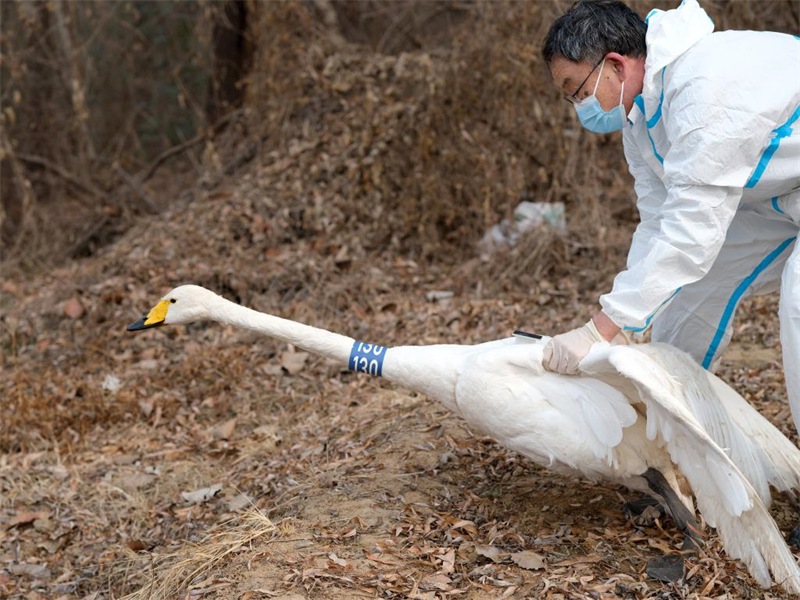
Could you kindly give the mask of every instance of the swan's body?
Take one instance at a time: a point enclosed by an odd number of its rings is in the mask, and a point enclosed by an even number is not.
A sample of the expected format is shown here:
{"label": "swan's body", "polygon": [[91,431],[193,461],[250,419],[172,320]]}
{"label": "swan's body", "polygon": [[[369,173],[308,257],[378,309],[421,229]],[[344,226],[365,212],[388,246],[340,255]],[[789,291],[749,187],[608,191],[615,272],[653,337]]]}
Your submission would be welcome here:
{"label": "swan's body", "polygon": [[[128,327],[132,331],[158,325],[213,320],[264,333],[335,361],[354,370],[380,375],[402,386],[432,397],[499,443],[554,471],[616,482],[659,498],[673,513],[694,510],[691,497],[682,491],[679,481],[685,477],[707,522],[718,529],[729,554],[743,560],[762,586],[771,586],[773,579],[789,591],[800,594],[800,571],[768,511],[771,485],[780,490],[800,490],[800,451],[729,386],[697,365],[688,355],[665,345],[615,346],[597,345],[581,365],[586,376],[565,376],[545,371],[541,363],[545,341],[515,337],[474,345],[407,346],[386,348],[242,307],[198,286],[182,286],[172,291],[144,318]],[[662,475],[665,486],[654,485],[653,473]]]}

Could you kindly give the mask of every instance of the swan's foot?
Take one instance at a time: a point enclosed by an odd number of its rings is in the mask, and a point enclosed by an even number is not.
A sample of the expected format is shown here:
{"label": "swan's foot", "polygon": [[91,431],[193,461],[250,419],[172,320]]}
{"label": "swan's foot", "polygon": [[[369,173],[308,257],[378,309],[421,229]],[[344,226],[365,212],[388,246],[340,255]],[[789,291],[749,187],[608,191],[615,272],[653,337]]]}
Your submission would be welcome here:
{"label": "swan's foot", "polygon": [[800,512],[800,494],[792,490],[784,492],[784,493],[790,504],[796,512]]}
{"label": "swan's foot", "polygon": [[662,582],[673,583],[678,581],[683,578],[685,571],[685,562],[683,556],[670,554],[649,560],[646,565],[646,574],[651,578]]}
{"label": "swan's foot", "polygon": [[683,578],[685,573],[685,564],[684,555],[695,555],[699,547],[698,542],[703,539],[700,527],[694,515],[683,503],[664,477],[658,470],[650,468],[643,475],[652,491],[663,499],[664,504],[678,527],[684,534],[684,539],[680,554],[671,554],[655,558],[648,561],[646,567],[646,572],[648,576],[659,581],[673,583]]}
{"label": "swan's foot", "polygon": [[787,543],[797,549],[800,549],[800,525],[798,525],[787,535]]}
{"label": "swan's foot", "polygon": [[681,548],[681,552],[683,556],[689,555],[691,556],[696,555],[699,550],[698,538],[685,534],[683,543]]}
{"label": "swan's foot", "polygon": [[627,501],[623,503],[623,510],[626,516],[637,522],[637,517],[642,517],[645,521],[654,518],[663,518],[666,513],[661,503],[656,499],[650,496],[645,496],[639,499]]}
{"label": "swan's foot", "polygon": [[646,574],[651,578],[660,581],[670,583],[675,583],[684,577],[685,573],[685,562],[684,557],[696,555],[699,548],[696,538],[687,534],[684,539],[680,554],[671,554],[651,559],[646,564]]}

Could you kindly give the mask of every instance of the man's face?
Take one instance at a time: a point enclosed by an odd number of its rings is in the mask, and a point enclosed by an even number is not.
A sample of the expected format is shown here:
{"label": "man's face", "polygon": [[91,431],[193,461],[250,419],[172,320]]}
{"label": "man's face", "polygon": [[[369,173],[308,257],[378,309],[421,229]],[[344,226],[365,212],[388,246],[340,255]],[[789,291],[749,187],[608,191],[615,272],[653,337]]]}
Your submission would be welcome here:
{"label": "man's face", "polygon": [[559,89],[567,100],[576,103],[595,93],[601,105],[606,111],[619,104],[619,87],[616,87],[616,94],[612,93],[614,89],[612,78],[607,71],[611,70],[603,59],[598,63],[590,63],[585,61],[576,63],[562,57],[555,57],[550,64],[550,71],[554,85]]}
{"label": "man's face", "polygon": [[623,81],[625,85],[623,101],[626,112],[630,111],[634,97],[640,93],[642,89],[644,58],[632,58],[609,52],[598,64],[586,61],[574,62],[560,56],[554,57],[549,66],[553,83],[562,93],[566,99],[572,102],[578,102],[595,93],[603,110],[610,110],[619,105]]}

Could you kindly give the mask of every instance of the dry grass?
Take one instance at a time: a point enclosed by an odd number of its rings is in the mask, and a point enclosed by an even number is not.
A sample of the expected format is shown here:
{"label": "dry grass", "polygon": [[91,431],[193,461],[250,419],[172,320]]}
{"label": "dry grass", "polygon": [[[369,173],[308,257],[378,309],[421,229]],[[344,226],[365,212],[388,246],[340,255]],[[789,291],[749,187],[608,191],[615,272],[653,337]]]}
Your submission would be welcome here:
{"label": "dry grass", "polygon": [[[168,598],[186,595],[193,597],[212,594],[221,587],[226,587],[225,582],[208,575],[219,568],[223,561],[229,563],[238,555],[252,551],[255,543],[262,545],[263,541],[277,535],[278,529],[265,515],[256,509],[251,509],[229,521],[222,522],[200,542],[185,545],[174,551],[156,556],[148,566],[152,573],[152,580],[135,592],[123,597],[132,600],[143,600],[153,598]],[[139,556],[134,555],[131,559],[131,565],[139,565],[143,562]]]}

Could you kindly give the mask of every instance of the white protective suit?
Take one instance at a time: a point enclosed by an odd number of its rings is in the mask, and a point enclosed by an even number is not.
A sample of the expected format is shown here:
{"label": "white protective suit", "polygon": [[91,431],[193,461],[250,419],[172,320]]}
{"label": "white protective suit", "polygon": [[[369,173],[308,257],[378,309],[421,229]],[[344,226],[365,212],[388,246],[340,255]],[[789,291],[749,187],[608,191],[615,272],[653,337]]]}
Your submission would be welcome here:
{"label": "white protective suit", "polygon": [[779,313],[787,388],[795,423],[800,432],[800,244],[795,242],[800,230],[800,37],[770,32],[728,31],[713,33],[714,24],[696,0],[685,0],[678,9],[667,11],[653,10],[647,18],[647,51],[643,91],[635,100],[623,133],[624,150],[635,184],[641,221],[634,235],[625,270],[616,277],[612,291],[599,299],[606,315],[627,331],[643,331],[653,323],[652,339],[669,343],[691,353],[704,367],[713,369],[730,340],[735,310],[744,296],[781,289]]}

